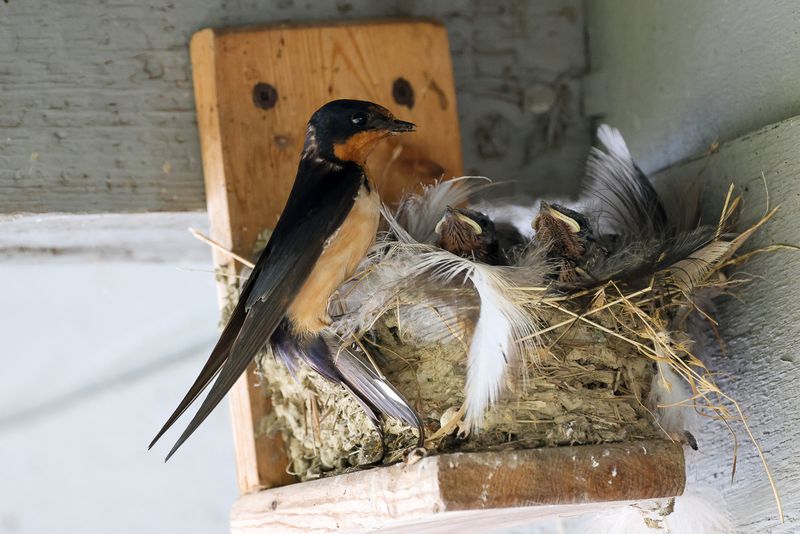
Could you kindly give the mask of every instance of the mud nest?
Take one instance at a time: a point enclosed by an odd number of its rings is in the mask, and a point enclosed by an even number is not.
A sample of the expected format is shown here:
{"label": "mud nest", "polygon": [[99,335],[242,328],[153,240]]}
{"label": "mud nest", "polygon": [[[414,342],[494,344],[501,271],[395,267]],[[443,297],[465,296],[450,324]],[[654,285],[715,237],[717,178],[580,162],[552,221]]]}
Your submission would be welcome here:
{"label": "mud nest", "polygon": [[[371,363],[405,396],[424,422],[427,454],[622,442],[652,439],[680,439],[664,425],[656,390],[671,390],[670,380],[679,380],[683,398],[678,398],[680,408],[704,412],[721,419],[741,417],[722,406],[730,399],[715,386],[713,376],[693,354],[688,334],[690,316],[696,316],[696,295],[704,291],[715,295],[743,281],[725,277],[722,268],[740,263],[733,253],[771,214],[732,241],[722,244],[715,242],[695,254],[707,255],[704,267],[691,275],[691,287],[687,284],[685,264],[679,273],[656,273],[645,286],[621,288],[612,281],[595,288],[565,295],[543,292],[541,287],[520,288],[535,310],[537,327],[535,348],[510,363],[500,400],[487,411],[480,431],[471,430],[463,420],[469,343],[479,315],[479,297],[465,281],[452,280],[432,297],[425,286],[413,284],[384,303],[367,328],[354,335],[332,335],[332,351],[347,349]],[[261,421],[259,433],[283,436],[291,463],[286,470],[304,481],[369,466],[398,462],[418,444],[416,431],[392,419],[384,419],[379,433],[355,400],[345,390],[302,366],[294,376],[266,348],[257,358],[263,393],[271,400],[272,412]],[[331,301],[331,316],[347,315],[345,287]],[[229,311],[236,300],[238,280],[230,284]],[[369,264],[356,274],[356,285],[369,277]]]}

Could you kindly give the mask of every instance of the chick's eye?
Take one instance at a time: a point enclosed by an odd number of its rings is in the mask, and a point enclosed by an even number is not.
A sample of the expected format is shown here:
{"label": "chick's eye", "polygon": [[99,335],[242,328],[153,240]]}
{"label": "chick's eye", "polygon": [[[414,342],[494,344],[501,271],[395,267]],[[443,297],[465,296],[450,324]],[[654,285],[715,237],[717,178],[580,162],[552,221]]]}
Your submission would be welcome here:
{"label": "chick's eye", "polygon": [[368,118],[366,113],[358,111],[354,113],[351,117],[351,122],[355,125],[360,127],[366,124]]}

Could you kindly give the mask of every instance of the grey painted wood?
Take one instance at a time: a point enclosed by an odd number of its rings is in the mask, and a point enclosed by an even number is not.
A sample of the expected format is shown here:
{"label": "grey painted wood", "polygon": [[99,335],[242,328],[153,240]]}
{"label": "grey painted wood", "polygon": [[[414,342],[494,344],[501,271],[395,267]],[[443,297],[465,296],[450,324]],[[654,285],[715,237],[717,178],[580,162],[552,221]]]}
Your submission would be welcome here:
{"label": "grey painted wood", "polygon": [[[725,298],[719,304],[720,332],[727,346],[722,354],[713,341],[705,345],[708,366],[719,373],[717,379],[720,387],[740,403],[766,455],[782,495],[787,522],[782,527],[777,524],[776,511],[765,475],[755,450],[740,425],[735,425],[741,445],[735,480],[730,482],[733,445],[730,435],[721,423],[704,420],[697,435],[700,451],[687,459],[692,475],[703,484],[714,486],[723,492],[741,532],[794,532],[800,529],[800,442],[800,411],[797,400],[800,393],[800,283],[800,252],[780,252],[756,257],[737,271],[753,278],[752,283],[736,291],[739,298]],[[772,221],[754,235],[746,250],[777,243],[800,244],[800,117],[794,117],[751,133],[725,144],[714,155],[697,157],[673,167],[657,177],[662,187],[677,190],[676,185],[699,174],[706,202],[704,212],[708,221],[716,220],[729,183],[734,183],[744,194],[743,226],[762,216],[766,208],[765,179],[772,206],[781,204],[781,209]]]}
{"label": "grey painted wood", "polygon": [[648,0],[603,0],[587,2],[588,47],[592,74],[586,84],[586,113],[603,115],[605,120],[621,130],[646,171],[662,168],[702,151],[715,140],[730,140],[766,125],[800,114],[800,101],[797,89],[800,85],[800,4],[793,0],[773,0],[769,2],[672,0],[668,2]]}
{"label": "grey painted wood", "polygon": [[0,4],[0,213],[187,211],[205,209],[188,52],[189,37],[200,28],[291,21],[321,21],[384,17],[425,16],[441,18],[448,27],[457,82],[467,170],[501,179],[524,179],[534,191],[548,184],[562,192],[574,191],[588,140],[588,128],[580,113],[581,75],[585,68],[582,1],[550,0],[535,3],[524,0],[389,1],[211,0],[202,2],[87,0],[14,0]]}
{"label": "grey painted wood", "polygon": [[76,262],[97,261],[168,262],[176,264],[190,262],[204,262],[211,268],[209,247],[192,236],[188,231],[188,227],[194,227],[206,233],[209,225],[207,214],[203,212],[185,212],[181,213],[107,214],[52,214],[8,216],[0,216],[0,260],[3,264],[14,263],[38,263],[42,261]]}

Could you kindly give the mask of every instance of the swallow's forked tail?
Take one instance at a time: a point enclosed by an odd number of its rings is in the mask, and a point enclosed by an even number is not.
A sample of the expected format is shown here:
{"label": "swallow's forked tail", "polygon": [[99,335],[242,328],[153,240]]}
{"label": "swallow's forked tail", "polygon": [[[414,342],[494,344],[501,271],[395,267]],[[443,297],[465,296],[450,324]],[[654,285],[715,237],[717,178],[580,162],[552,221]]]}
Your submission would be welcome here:
{"label": "swallow's forked tail", "polygon": [[417,429],[419,436],[419,446],[424,442],[424,431],[422,423],[417,413],[401,393],[371,366],[347,348],[342,348],[335,357],[321,335],[302,337],[293,333],[287,321],[283,321],[272,335],[271,343],[274,354],[285,364],[294,376],[300,363],[304,362],[316,372],[335,383],[340,384],[354,396],[373,423],[378,427],[379,421],[378,414],[391,417]]}

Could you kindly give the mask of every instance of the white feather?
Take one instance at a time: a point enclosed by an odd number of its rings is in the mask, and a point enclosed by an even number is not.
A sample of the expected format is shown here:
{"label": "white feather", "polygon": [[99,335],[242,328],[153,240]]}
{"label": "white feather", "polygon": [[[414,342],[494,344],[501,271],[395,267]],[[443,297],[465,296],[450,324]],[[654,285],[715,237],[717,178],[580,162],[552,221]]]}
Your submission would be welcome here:
{"label": "white feather", "polygon": [[447,206],[457,206],[462,204],[479,191],[492,185],[491,180],[485,177],[477,176],[465,176],[445,181],[439,181],[431,185],[425,186],[421,194],[408,194],[401,201],[394,216],[397,221],[416,242],[426,244],[432,244],[436,242],[437,236],[434,230],[437,223],[443,215]]}
{"label": "white feather", "polygon": [[606,124],[602,124],[598,127],[597,134],[597,138],[606,148],[610,155],[632,164],[633,160],[630,152],[624,139],[619,130]]}
{"label": "white feather", "polygon": [[383,213],[398,241],[395,250],[397,254],[409,249],[414,254],[415,264],[406,274],[405,285],[411,279],[423,275],[448,283],[460,279],[474,287],[479,299],[479,317],[474,330],[467,359],[467,380],[465,392],[467,410],[466,419],[473,430],[479,430],[482,426],[486,410],[498,400],[509,364],[537,355],[534,333],[538,330],[535,315],[523,304],[526,296],[516,288],[520,285],[542,285],[544,278],[543,269],[539,269],[535,264],[526,269],[511,269],[483,264],[459,257],[441,249],[420,245],[398,222],[385,207]]}
{"label": "white feather", "polygon": [[533,532],[554,532],[598,534],[734,534],[735,530],[724,500],[719,493],[708,487],[690,487],[680,496],[674,498],[674,506],[670,512],[670,499],[660,499],[629,505],[615,505],[610,503],[607,511],[585,514],[575,517],[558,519]]}
{"label": "white feather", "polygon": [[497,402],[509,363],[518,357],[515,345],[514,325],[524,323],[525,319],[498,287],[496,276],[487,266],[474,264],[469,277],[480,299],[480,311],[469,349],[466,388],[466,420],[475,431],[482,427],[486,410]]}
{"label": "white feather", "polygon": [[[473,286],[479,298],[479,317],[474,330],[467,359],[466,406],[466,420],[474,431],[482,427],[486,410],[498,400],[509,365],[536,355],[534,336],[538,326],[531,311],[523,307],[523,295],[508,277],[509,269],[470,261],[441,250],[432,250],[419,255],[413,276],[425,274],[445,282],[450,282],[461,278]],[[541,283],[540,273],[532,268],[531,273],[537,277],[537,283]]]}
{"label": "white feather", "polygon": [[685,430],[694,431],[696,414],[692,406],[692,396],[688,389],[686,380],[679,376],[667,362],[659,361],[657,365],[657,371],[654,375],[648,400],[648,404],[655,414],[658,424],[671,436],[681,435]]}

